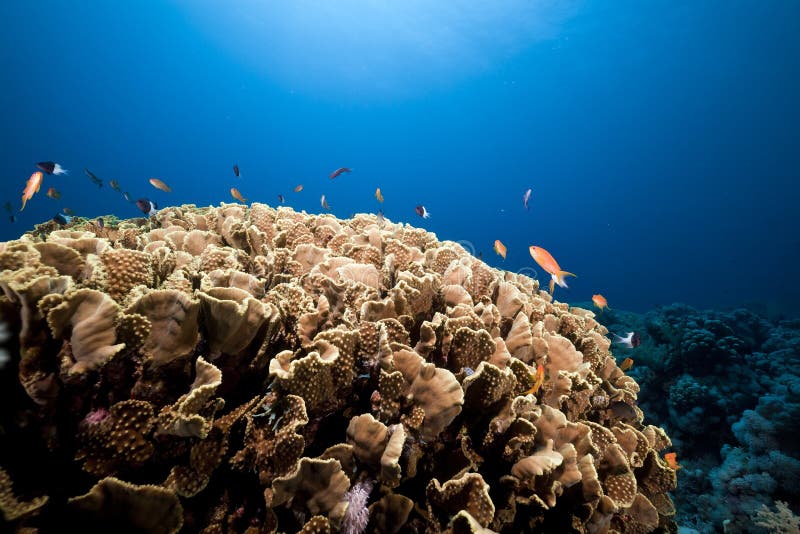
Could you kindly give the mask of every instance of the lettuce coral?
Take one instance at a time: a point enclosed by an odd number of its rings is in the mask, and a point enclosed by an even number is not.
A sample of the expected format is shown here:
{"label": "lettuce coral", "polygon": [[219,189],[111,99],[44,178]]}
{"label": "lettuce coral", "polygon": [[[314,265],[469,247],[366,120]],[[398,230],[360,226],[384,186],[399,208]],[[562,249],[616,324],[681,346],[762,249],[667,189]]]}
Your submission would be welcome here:
{"label": "lettuce coral", "polygon": [[[69,519],[116,528],[121,520],[143,529],[231,532],[398,532],[673,532],[675,472],[659,456],[671,443],[662,429],[643,423],[636,382],[617,367],[604,329],[591,312],[553,301],[531,278],[490,268],[454,242],[440,242],[430,232],[361,214],[345,221],[256,204],[249,207],[225,204],[218,207],[169,206],[150,218],[121,221],[112,228],[76,222],[59,231],[47,226],[0,246],[0,320],[10,325],[9,364],[1,371],[9,408],[1,413],[5,449],[16,453],[3,461],[3,512],[21,528],[48,527]],[[674,392],[676,410],[693,401],[704,389]],[[537,392],[531,389],[538,364],[547,370],[544,384]],[[695,352],[706,346],[706,334],[691,338]],[[24,476],[47,468],[48,476]],[[11,480],[26,482],[11,492]]]}

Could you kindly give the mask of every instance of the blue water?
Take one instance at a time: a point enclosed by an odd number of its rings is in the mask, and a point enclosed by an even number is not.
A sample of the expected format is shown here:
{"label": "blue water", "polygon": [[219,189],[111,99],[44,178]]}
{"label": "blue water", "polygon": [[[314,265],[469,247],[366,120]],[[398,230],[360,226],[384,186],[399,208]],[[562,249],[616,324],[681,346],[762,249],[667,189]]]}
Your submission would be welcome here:
{"label": "blue water", "polygon": [[[234,185],[250,200],[275,204],[279,193],[295,208],[318,213],[323,192],[337,217],[382,208],[388,218],[423,226],[444,239],[463,241],[493,265],[515,271],[538,269],[526,251],[532,243],[548,249],[565,269],[579,274],[556,298],[585,302],[594,293],[604,293],[612,307],[641,311],[673,301],[720,308],[748,304],[792,314],[798,299],[800,172],[800,3],[794,1],[508,2],[501,8],[490,2],[402,2],[335,2],[335,9],[308,2],[219,2],[186,0],[171,2],[0,2],[1,205],[10,200],[18,210],[21,191],[36,162],[52,159],[71,171],[68,176],[47,177],[42,190],[11,225],[4,212],[0,240],[12,239],[67,206],[79,215],[134,217],[139,211],[108,186],[96,188],[83,173],[84,166],[105,180],[115,179],[136,198],[146,196],[161,204],[228,202]],[[500,238],[509,249],[506,262],[492,253],[492,241]],[[174,192],[158,192],[147,183],[149,177],[162,178]],[[355,169],[331,182],[326,175],[340,165]],[[43,195],[51,185],[64,194],[59,203]],[[533,188],[530,212],[522,208],[523,191]],[[433,216],[423,221],[413,209],[424,204]],[[373,197],[378,186],[387,200],[381,207]],[[232,164],[240,165],[242,178],[233,177]],[[290,192],[302,182],[303,193]]]}

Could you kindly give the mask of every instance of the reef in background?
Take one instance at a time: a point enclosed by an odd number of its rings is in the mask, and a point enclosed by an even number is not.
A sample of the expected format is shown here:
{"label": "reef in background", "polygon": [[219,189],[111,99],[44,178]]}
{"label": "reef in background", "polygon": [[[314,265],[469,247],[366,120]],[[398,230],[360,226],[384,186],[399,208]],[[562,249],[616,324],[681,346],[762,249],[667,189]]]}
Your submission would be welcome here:
{"label": "reef in background", "polygon": [[635,350],[615,350],[618,358],[633,357],[636,363],[629,372],[641,386],[640,404],[649,421],[664,427],[672,438],[683,468],[678,471],[679,484],[675,494],[678,509],[677,520],[682,525],[691,526],[704,534],[725,531],[731,533],[799,532],[800,518],[775,517],[776,524],[769,523],[767,516],[778,514],[778,503],[788,503],[789,509],[800,514],[800,433],[797,428],[800,417],[800,320],[789,319],[770,321],[744,308],[726,312],[712,310],[700,311],[680,303],[659,308],[644,315],[608,310],[597,318],[613,332],[638,331],[643,344]]}
{"label": "reef in background", "polygon": [[[17,240],[0,244],[0,315],[9,328],[8,359],[2,371],[0,509],[13,526],[55,531],[62,527],[155,532],[418,532],[676,532],[670,495],[677,476],[658,453],[671,445],[664,431],[644,421],[636,398],[640,387],[615,364],[604,329],[589,311],[554,302],[531,278],[490,268],[453,242],[441,242],[427,231],[361,214],[347,221],[261,205],[226,205],[211,208],[181,207],[163,209],[151,218],[57,229],[45,226]],[[535,385],[538,365],[545,371],[543,386]]]}

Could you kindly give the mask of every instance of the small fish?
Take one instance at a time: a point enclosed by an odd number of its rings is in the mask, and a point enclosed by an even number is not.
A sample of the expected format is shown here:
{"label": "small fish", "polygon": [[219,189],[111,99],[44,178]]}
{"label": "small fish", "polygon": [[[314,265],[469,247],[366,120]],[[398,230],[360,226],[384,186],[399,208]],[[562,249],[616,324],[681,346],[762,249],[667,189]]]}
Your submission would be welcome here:
{"label": "small fish", "polygon": [[529,210],[529,202],[531,197],[532,191],[529,187],[525,192],[523,196],[523,205],[526,210]]}
{"label": "small fish", "polygon": [[296,193],[300,192],[303,190],[303,186],[304,185],[300,184],[295,187],[294,187],[293,191]]}
{"label": "small fish", "polygon": [[379,227],[382,228],[385,224],[385,220],[384,213],[380,209],[377,214],[377,219]]}
{"label": "small fish", "polygon": [[102,218],[98,218],[97,220],[97,224],[100,229],[104,228],[105,224],[104,219]]}
{"label": "small fish", "polygon": [[545,370],[543,364],[538,364],[537,367],[536,373],[534,377],[534,384],[530,389],[523,393],[524,395],[533,394],[535,395],[541,387],[544,381],[545,375]]}
{"label": "small fish", "polygon": [[641,344],[641,340],[639,335],[635,332],[628,332],[625,337],[620,336],[615,334],[615,338],[616,338],[614,342],[623,345],[624,347],[632,349],[637,347]]}
{"label": "small fish", "polygon": [[13,222],[17,221],[13,211],[13,207],[11,203],[12,202],[6,202],[5,205],[5,210],[8,212],[9,216],[9,221],[13,223]]}
{"label": "small fish", "polygon": [[557,284],[564,289],[568,287],[564,278],[567,276],[577,277],[575,274],[561,270],[560,266],[549,252],[541,247],[535,246],[530,246],[529,249],[530,254],[537,264],[542,267],[545,271],[551,275],[551,280],[549,286],[551,296],[554,290],[554,285]]}
{"label": "small fish", "polygon": [[235,188],[230,188],[230,192],[233,198],[241,202],[242,203],[246,203],[246,200],[239,191]]}
{"label": "small fish", "polygon": [[132,202],[131,196],[129,192],[124,192],[122,195],[126,201]]}
{"label": "small fish", "polygon": [[141,198],[135,202],[137,206],[145,215],[149,216],[153,214],[157,211],[158,207],[156,203],[146,198]]}
{"label": "small fish", "polygon": [[55,162],[49,161],[36,163],[36,167],[38,168],[47,174],[51,175],[55,175],[68,174],[68,171]]}
{"label": "small fish", "polygon": [[152,178],[150,179],[149,180],[150,184],[154,187],[165,192],[170,192],[172,191],[170,187],[164,182],[161,180],[157,178]]}
{"label": "small fish", "polygon": [[592,295],[592,300],[595,306],[601,310],[601,313],[606,308],[610,309],[606,299],[603,295],[599,294]]}
{"label": "small fish", "polygon": [[61,209],[63,213],[70,216],[74,216],[74,211],[67,207],[65,207]]}
{"label": "small fish", "polygon": [[420,216],[424,219],[430,218],[430,214],[423,205],[419,205],[414,208],[416,209],[415,210],[416,214]]}
{"label": "small fish", "polygon": [[278,194],[277,197],[280,204],[281,202],[281,204],[285,202],[285,199],[283,195],[282,194]]}
{"label": "small fish", "polygon": [[236,177],[240,177],[240,172],[238,164],[234,164],[233,166],[233,170],[234,174]]}
{"label": "small fish", "polygon": [[626,371],[630,369],[633,365],[634,364],[634,360],[632,358],[628,357],[623,360],[623,361],[619,366],[620,370],[622,371]]}
{"label": "small fish", "polygon": [[112,189],[116,191],[121,192],[121,188],[117,180],[113,179],[109,181],[109,184]]}
{"label": "small fish", "polygon": [[330,179],[333,179],[346,172],[348,173],[352,172],[352,169],[350,168],[345,167],[341,167],[332,172],[329,176]]}
{"label": "small fish", "polygon": [[494,245],[494,249],[495,253],[499,255],[505,260],[506,258],[507,253],[507,249],[505,245],[499,240],[495,240]]}
{"label": "small fish", "polygon": [[378,201],[378,202],[382,203],[384,202],[384,198],[381,192],[381,188],[377,188],[375,192],[375,196]]}
{"label": "small fish", "polygon": [[55,222],[61,225],[65,225],[71,223],[73,216],[58,213],[51,219]]}
{"label": "small fish", "polygon": [[43,173],[39,171],[35,171],[30,177],[27,181],[22,196],[22,206],[20,211],[24,210],[27,201],[31,199],[35,193],[39,191],[40,189],[43,178]]}
{"label": "small fish", "polygon": [[482,251],[480,251],[477,256],[477,258],[478,260],[482,260]]}
{"label": "small fish", "polygon": [[102,187],[103,183],[104,182],[93,173],[86,168],[84,170],[85,174],[89,177],[93,184],[97,185],[98,187]]}
{"label": "small fish", "polygon": [[320,204],[321,202],[321,207],[326,210],[328,210],[331,208],[330,207],[326,199],[326,196],[323,194],[321,197]]}
{"label": "small fish", "polygon": [[666,461],[670,468],[676,471],[682,467],[677,461],[677,453],[673,452],[664,454],[664,460]]}
{"label": "small fish", "polygon": [[61,193],[54,188],[55,187],[50,187],[46,193],[48,197],[57,200],[61,198]]}

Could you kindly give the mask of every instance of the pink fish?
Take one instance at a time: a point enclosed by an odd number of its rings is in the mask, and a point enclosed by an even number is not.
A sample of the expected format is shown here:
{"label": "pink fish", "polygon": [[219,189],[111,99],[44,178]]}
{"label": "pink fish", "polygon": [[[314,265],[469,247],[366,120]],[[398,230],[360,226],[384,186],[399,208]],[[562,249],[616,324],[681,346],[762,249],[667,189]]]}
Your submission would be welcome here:
{"label": "pink fish", "polygon": [[352,172],[352,169],[345,167],[341,167],[332,172],[329,176],[330,179],[333,179],[345,172]]}

